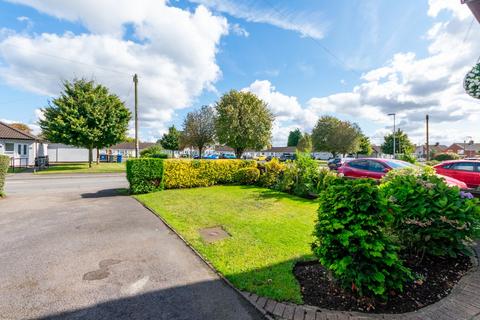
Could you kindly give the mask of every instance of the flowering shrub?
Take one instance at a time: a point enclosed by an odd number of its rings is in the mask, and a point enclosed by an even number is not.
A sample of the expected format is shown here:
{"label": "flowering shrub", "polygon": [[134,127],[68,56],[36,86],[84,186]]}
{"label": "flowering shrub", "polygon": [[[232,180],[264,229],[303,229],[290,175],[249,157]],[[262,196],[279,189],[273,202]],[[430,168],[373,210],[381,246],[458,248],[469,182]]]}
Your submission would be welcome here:
{"label": "flowering shrub", "polygon": [[285,167],[277,158],[273,158],[272,160],[263,164],[259,163],[259,168],[261,171],[261,175],[259,179],[259,185],[268,188],[273,188],[277,184],[280,177]]}
{"label": "flowering shrub", "polygon": [[474,98],[479,99],[480,99],[480,63],[477,63],[472,69],[466,76],[464,80],[464,87],[467,93]]}
{"label": "flowering shrub", "polygon": [[360,179],[356,180],[344,179],[333,179],[327,188],[319,194],[320,203],[317,222],[314,233],[316,240],[313,246],[313,250],[323,266],[329,269],[333,275],[345,289],[349,289],[361,295],[386,297],[390,290],[402,290],[405,282],[411,277],[410,273],[398,256],[398,247],[384,230],[393,218],[391,213],[386,210],[386,199],[382,197],[375,182],[370,179]]}
{"label": "flowering shrub", "polygon": [[392,225],[393,231],[404,248],[410,252],[419,255],[428,254],[440,256],[448,255],[454,257],[461,253],[470,254],[469,244],[480,235],[480,209],[478,201],[471,194],[462,192],[456,187],[449,187],[441,177],[434,175],[430,168],[422,170],[394,170],[387,174],[383,181],[381,188],[388,202],[388,206],[394,217]]}

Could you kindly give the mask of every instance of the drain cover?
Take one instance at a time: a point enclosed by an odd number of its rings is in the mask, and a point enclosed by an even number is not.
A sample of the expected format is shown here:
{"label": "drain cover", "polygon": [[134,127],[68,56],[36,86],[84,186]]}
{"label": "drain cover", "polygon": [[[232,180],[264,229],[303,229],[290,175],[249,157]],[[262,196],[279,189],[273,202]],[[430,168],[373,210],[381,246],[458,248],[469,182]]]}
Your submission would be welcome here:
{"label": "drain cover", "polygon": [[210,243],[228,238],[231,236],[222,228],[223,227],[219,226],[215,227],[200,229],[199,232],[202,239],[208,243]]}

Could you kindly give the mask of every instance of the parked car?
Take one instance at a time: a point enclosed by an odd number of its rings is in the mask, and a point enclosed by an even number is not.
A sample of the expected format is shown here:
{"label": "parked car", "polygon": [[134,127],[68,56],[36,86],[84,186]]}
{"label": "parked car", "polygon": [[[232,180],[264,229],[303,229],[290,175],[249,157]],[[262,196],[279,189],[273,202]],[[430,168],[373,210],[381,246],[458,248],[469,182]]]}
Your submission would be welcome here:
{"label": "parked car", "polygon": [[[346,177],[355,178],[366,178],[381,179],[385,174],[391,170],[399,169],[409,167],[417,167],[414,165],[405,161],[388,159],[368,158],[361,159],[357,159],[346,162],[338,169],[338,173]],[[446,183],[450,186],[457,186],[462,189],[467,189],[468,187],[466,183],[451,177],[438,174],[439,176],[443,177]]]}
{"label": "parked car", "polygon": [[266,159],[267,162],[272,160],[275,159],[279,159],[277,157],[273,156],[267,156]]}
{"label": "parked car", "polygon": [[215,154],[211,154],[204,156],[204,159],[219,159],[219,155]]}
{"label": "parked car", "polygon": [[328,160],[327,165],[331,170],[337,170],[345,163],[354,159],[355,158],[351,158],[348,157],[344,158],[333,158]]}
{"label": "parked car", "polygon": [[223,159],[236,159],[236,156],[233,154],[228,153],[224,153],[220,155],[220,158]]}
{"label": "parked car", "polygon": [[260,155],[256,157],[254,157],[254,160],[260,161],[264,161],[268,158],[264,155]]}
{"label": "parked car", "polygon": [[284,153],[280,156],[279,160],[283,162],[283,161],[292,160],[296,160],[296,154]]}
{"label": "parked car", "polygon": [[446,161],[434,166],[434,168],[438,174],[450,177],[461,181],[467,184],[468,188],[478,188],[480,185],[480,160],[453,160],[451,161]]}

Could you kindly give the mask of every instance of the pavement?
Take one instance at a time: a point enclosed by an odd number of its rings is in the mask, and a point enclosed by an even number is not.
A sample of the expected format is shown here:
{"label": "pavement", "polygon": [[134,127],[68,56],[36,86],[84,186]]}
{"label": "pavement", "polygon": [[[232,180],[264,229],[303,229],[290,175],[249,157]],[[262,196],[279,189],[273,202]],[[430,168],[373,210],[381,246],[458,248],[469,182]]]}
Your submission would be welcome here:
{"label": "pavement", "polygon": [[117,193],[118,189],[127,187],[125,176],[116,174],[60,175],[38,176],[32,174],[8,175],[6,186],[7,198],[0,200],[0,319],[210,319],[234,320],[263,319],[262,315],[249,303],[234,290],[228,286],[171,231],[156,217],[133,198]]}

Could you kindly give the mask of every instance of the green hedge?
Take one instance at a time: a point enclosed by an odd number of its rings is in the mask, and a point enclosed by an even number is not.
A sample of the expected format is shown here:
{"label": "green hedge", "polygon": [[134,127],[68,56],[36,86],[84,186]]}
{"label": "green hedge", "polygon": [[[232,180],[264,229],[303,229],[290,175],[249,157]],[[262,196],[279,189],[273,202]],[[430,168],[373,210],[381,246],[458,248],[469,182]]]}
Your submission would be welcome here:
{"label": "green hedge", "polygon": [[2,197],[5,195],[4,192],[5,179],[8,169],[10,163],[10,159],[9,157],[4,155],[0,155],[0,197]]}
{"label": "green hedge", "polygon": [[127,179],[130,185],[130,191],[134,194],[146,193],[163,190],[164,186],[164,162],[167,160],[152,158],[140,158],[138,159],[128,159],[126,165]]}
{"label": "green hedge", "polygon": [[165,160],[164,176],[165,188],[168,189],[182,188],[205,187],[220,184],[226,184],[235,183],[236,174],[239,169],[250,167],[256,168],[256,162],[247,160],[231,160],[227,159],[211,160],[195,160],[175,159]]}

